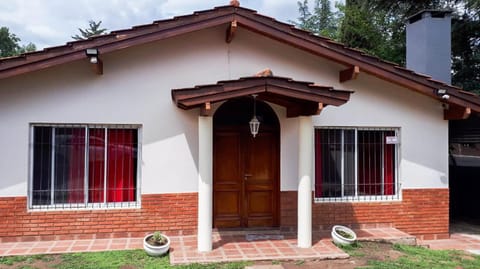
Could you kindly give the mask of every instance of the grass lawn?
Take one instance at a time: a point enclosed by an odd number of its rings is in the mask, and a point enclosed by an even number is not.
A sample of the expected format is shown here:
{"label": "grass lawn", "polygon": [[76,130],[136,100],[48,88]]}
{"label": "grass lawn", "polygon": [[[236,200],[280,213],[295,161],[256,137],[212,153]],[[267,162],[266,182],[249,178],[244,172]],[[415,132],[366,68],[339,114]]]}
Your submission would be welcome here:
{"label": "grass lawn", "polygon": [[[313,268],[363,268],[376,269],[415,268],[419,269],[428,268],[476,269],[480,268],[480,256],[471,255],[458,251],[439,251],[418,247],[366,242],[357,244],[357,246],[344,248],[346,252],[350,254],[351,258],[343,260],[302,261],[279,261],[261,262],[261,264],[281,264],[288,268],[308,269]],[[127,251],[116,251],[51,255],[0,257],[0,269],[6,268],[39,269],[51,268],[64,269],[88,268],[111,269],[115,268],[124,269],[148,268],[177,269],[240,269],[252,263],[233,263],[211,264],[204,265],[196,264],[176,266],[170,266],[168,256],[157,258],[147,256],[143,250],[129,250]]]}
{"label": "grass lawn", "polygon": [[24,269],[43,268],[74,269],[98,268],[113,269],[113,268],[130,269],[140,268],[185,269],[242,269],[248,264],[244,262],[238,263],[210,264],[203,265],[197,264],[174,266],[170,266],[168,256],[158,258],[147,256],[143,250],[125,250],[123,251],[91,252],[87,253],[79,253],[56,255],[13,256],[11,257],[0,257],[0,268],[20,268]]}
{"label": "grass lawn", "polygon": [[447,268],[456,269],[480,269],[480,256],[468,254],[462,251],[448,250],[433,250],[422,247],[414,246],[385,244],[379,243],[366,242],[364,243],[359,243],[355,246],[349,246],[341,248],[350,255],[352,260],[363,261],[363,266],[360,268],[377,269],[388,269],[393,268],[408,269],[412,268],[421,269]]}
{"label": "grass lawn", "polygon": [[421,247],[417,247],[402,245],[394,245],[393,249],[402,253],[403,255],[394,260],[389,260],[381,261],[375,260],[369,261],[369,266],[364,268],[376,269],[399,268],[419,268],[432,269],[436,268],[469,269],[476,269],[480,268],[480,256],[470,255],[460,251],[442,250],[432,250]]}

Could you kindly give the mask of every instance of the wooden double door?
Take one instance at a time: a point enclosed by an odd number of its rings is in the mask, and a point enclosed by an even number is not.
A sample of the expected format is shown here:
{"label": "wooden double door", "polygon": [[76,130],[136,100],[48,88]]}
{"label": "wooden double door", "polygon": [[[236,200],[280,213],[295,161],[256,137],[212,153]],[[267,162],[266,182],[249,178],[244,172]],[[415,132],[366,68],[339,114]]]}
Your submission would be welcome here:
{"label": "wooden double door", "polygon": [[275,128],[264,127],[254,139],[248,129],[248,125],[242,126],[230,126],[226,128],[219,128],[214,131],[214,149],[213,156],[214,160],[213,179],[213,224],[215,228],[269,227],[279,226],[279,131]]}

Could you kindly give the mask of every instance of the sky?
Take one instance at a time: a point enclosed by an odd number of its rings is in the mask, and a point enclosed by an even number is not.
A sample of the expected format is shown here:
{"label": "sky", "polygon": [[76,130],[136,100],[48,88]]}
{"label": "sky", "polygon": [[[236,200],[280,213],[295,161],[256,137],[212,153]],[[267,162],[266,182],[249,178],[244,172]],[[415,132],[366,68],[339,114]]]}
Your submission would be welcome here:
{"label": "sky", "polygon": [[[47,47],[62,45],[72,40],[71,36],[79,33],[78,28],[88,28],[88,20],[102,21],[101,28],[106,28],[110,31],[129,28],[135,25],[149,24],[156,20],[164,19],[179,15],[191,14],[195,11],[210,9],[214,7],[229,4],[230,0],[7,0],[0,0],[0,27],[8,27],[11,32],[21,39],[20,44],[24,45],[31,42],[37,46],[37,50]],[[256,10],[260,13],[284,22],[295,21],[298,16],[297,0],[240,0],[240,6]]]}

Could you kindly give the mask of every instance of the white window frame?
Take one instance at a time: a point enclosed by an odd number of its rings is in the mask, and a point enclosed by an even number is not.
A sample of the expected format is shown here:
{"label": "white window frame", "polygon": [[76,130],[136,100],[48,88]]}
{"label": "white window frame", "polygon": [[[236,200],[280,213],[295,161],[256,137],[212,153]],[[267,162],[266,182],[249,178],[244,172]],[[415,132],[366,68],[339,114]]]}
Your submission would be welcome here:
{"label": "white window frame", "polygon": [[[345,127],[333,126],[314,126],[314,132],[319,129],[338,130],[355,130],[355,164],[354,168],[355,178],[355,195],[345,196],[344,193],[344,139],[344,132],[342,132],[342,143],[341,178],[341,196],[337,197],[315,197],[314,193],[314,203],[327,202],[376,202],[397,201],[401,200],[400,166],[401,134],[401,127],[360,127],[362,126],[355,127],[349,126]],[[395,193],[392,195],[366,195],[358,196],[358,131],[394,131],[399,142],[395,146],[395,161],[394,165],[395,183]],[[314,169],[314,187],[316,183],[316,169]],[[384,181],[382,177],[382,192]],[[316,163],[315,154],[314,155],[314,163]]]}
{"label": "white window frame", "polygon": [[[118,209],[141,208],[141,174],[142,152],[142,144],[143,130],[142,125],[138,124],[79,124],[57,123],[30,123],[29,132],[29,173],[27,203],[28,206],[27,211],[53,211],[76,210],[109,209]],[[88,128],[105,129],[105,137],[108,129],[133,129],[137,130],[137,164],[135,201],[129,202],[107,202],[105,197],[107,188],[104,186],[104,202],[100,203],[88,203],[88,172],[85,172],[84,185],[84,203],[61,203],[55,204],[53,198],[49,205],[33,205],[33,177],[34,155],[34,127],[50,127],[54,130],[56,128],[85,128],[85,147],[88,149]],[[85,151],[85,171],[88,171],[88,150]],[[104,185],[106,184],[106,170],[104,176]],[[52,142],[54,142],[54,132],[52,132]],[[54,169],[54,163],[52,160],[52,172]],[[53,183],[50,191],[54,192]],[[54,146],[51,154],[54,154]],[[107,150],[105,150],[105,158],[107,154]],[[104,165],[105,171],[108,166]],[[53,172],[52,173],[52,181],[53,179]]]}

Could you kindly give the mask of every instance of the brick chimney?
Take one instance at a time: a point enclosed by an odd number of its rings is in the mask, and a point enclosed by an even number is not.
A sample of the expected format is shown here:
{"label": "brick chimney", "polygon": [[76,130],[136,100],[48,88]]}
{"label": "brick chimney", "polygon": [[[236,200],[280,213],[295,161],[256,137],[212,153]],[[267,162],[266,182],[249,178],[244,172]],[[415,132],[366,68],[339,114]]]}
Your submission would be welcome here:
{"label": "brick chimney", "polygon": [[436,80],[451,84],[451,11],[441,10],[424,10],[408,18],[406,25],[406,64],[407,68],[423,74],[429,75]]}

